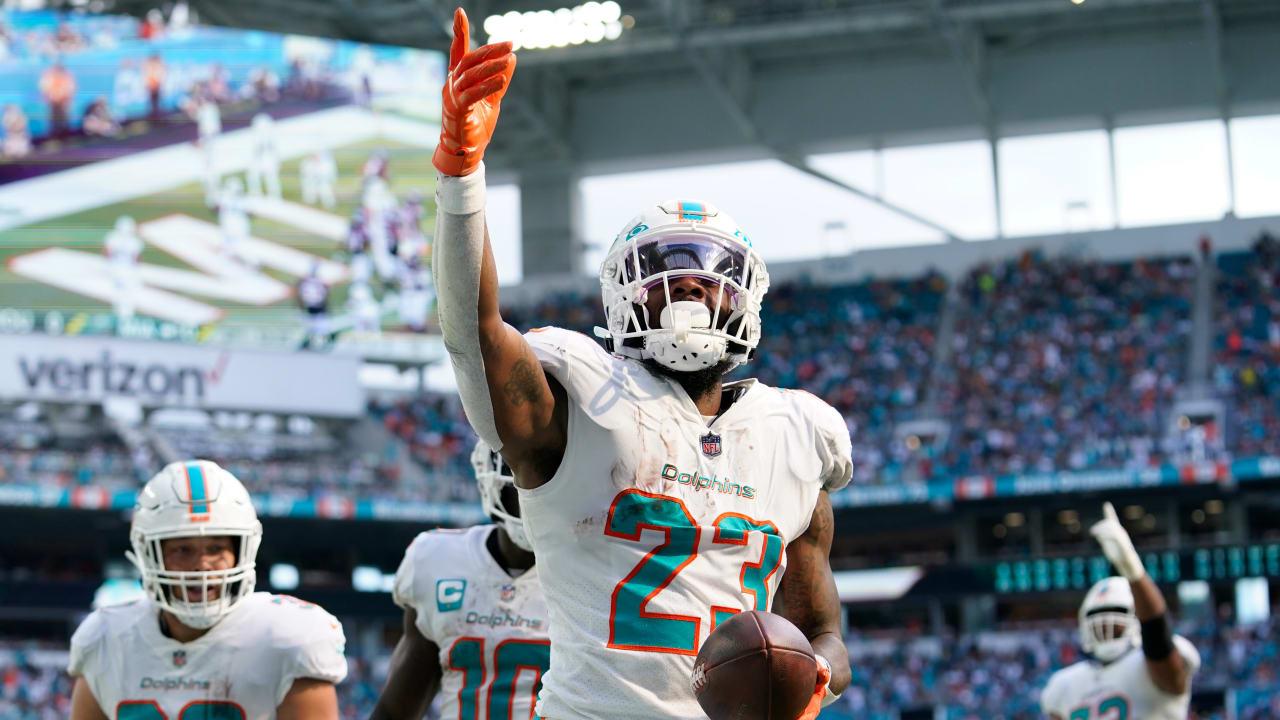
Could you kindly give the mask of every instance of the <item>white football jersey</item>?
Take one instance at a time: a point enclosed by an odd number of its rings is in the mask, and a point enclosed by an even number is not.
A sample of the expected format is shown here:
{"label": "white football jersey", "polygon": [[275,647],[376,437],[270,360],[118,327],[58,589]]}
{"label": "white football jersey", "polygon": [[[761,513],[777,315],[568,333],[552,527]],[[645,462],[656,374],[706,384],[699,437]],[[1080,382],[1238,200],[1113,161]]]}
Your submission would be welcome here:
{"label": "white football jersey", "polygon": [[129,265],[135,264],[142,250],[142,242],[135,234],[113,230],[107,236],[105,242],[106,253],[110,260],[115,263]]}
{"label": "white football jersey", "polygon": [[[1151,680],[1141,648],[1133,648],[1117,660],[1105,665],[1093,660],[1077,662],[1053,674],[1041,694],[1040,705],[1046,715],[1054,714],[1064,720],[1185,720],[1188,715],[1190,693],[1174,696],[1159,690]],[[1191,675],[1199,669],[1200,654],[1189,641],[1180,636],[1174,636],[1174,647],[1184,657]]]}
{"label": "white football jersey", "polygon": [[339,684],[346,677],[345,640],[341,624],[321,607],[287,596],[256,592],[237,602],[236,608],[201,637],[186,644],[165,636],[160,629],[159,611],[148,599],[93,611],[72,637],[68,674],[84,677],[104,714],[112,720],[190,720],[190,708],[202,708],[197,717],[236,720],[271,720],[295,680],[305,677]]}
{"label": "white football jersey", "polygon": [[549,662],[548,617],[536,566],[514,578],[497,563],[485,544],[495,525],[482,525],[462,530],[440,529],[422,533],[410,545],[396,575],[393,596],[398,606],[415,611],[418,632],[437,645],[442,673],[440,694],[442,718],[462,718],[466,720],[527,720],[532,714],[539,687]]}
{"label": "white football jersey", "polygon": [[850,436],[844,420],[835,409],[808,393],[772,388],[750,379],[725,386],[740,393],[735,402],[710,424],[679,384],[651,372],[639,362],[608,354],[591,337],[550,327],[526,335],[544,368],[566,388],[569,399],[568,440],[557,474],[541,488],[520,491],[522,513],[536,553],[551,616],[551,666],[536,710],[550,720],[599,719],[704,718],[689,683],[697,651],[720,620],[745,609],[768,610],[786,566],[785,546],[807,529],[820,491],[842,488],[851,476]]}

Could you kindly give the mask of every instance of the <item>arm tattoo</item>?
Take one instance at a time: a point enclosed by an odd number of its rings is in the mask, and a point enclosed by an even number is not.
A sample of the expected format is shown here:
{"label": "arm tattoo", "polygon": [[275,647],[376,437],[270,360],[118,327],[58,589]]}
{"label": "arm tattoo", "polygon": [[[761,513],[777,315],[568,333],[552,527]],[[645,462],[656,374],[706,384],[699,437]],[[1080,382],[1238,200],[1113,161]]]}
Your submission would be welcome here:
{"label": "arm tattoo", "polygon": [[535,368],[528,358],[522,358],[513,365],[509,379],[502,386],[503,392],[508,402],[514,407],[520,407],[526,403],[535,404],[541,400],[541,391],[538,381],[538,375]]}
{"label": "arm tattoo", "polygon": [[826,493],[822,493],[815,507],[808,529],[788,547],[788,566],[781,583],[782,613],[811,637],[838,627],[841,611],[838,597],[835,593],[828,564],[828,556],[833,526],[833,513]]}

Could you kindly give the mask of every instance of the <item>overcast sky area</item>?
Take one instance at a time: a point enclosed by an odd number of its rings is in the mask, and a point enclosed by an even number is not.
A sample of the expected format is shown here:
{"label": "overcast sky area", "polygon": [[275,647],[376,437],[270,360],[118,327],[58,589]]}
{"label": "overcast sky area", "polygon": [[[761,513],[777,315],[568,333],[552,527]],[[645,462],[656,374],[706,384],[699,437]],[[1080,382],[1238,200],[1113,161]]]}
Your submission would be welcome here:
{"label": "overcast sky area", "polygon": [[[999,142],[1004,233],[1011,237],[1113,227],[1118,211],[1120,227],[1187,222],[1221,217],[1229,208],[1226,134],[1220,121],[1205,121],[1119,129],[1115,130],[1116,204],[1114,208],[1106,133],[1100,130],[1004,139]],[[581,184],[584,237],[595,246],[586,251],[582,265],[592,273],[617,232],[646,205],[673,198],[707,200],[730,214],[751,237],[765,261],[812,258],[869,248],[942,242],[942,233],[771,159],[709,166],[586,177]],[[990,152],[985,142],[975,141],[812,156],[809,161],[821,170],[926,217],[968,241],[994,237],[997,229]],[[1280,215],[1280,115],[1232,120],[1232,134],[1237,216]],[[491,187],[488,214],[502,284],[519,281],[519,194],[516,186]]]}

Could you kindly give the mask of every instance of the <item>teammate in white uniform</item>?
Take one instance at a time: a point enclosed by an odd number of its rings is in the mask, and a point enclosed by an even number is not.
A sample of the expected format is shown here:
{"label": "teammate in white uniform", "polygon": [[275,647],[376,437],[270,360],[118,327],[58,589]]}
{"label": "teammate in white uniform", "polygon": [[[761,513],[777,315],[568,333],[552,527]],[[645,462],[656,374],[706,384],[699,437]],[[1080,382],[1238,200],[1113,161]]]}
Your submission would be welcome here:
{"label": "teammate in white uniform", "polygon": [[532,715],[535,697],[549,662],[548,615],[529,542],[519,512],[513,479],[498,455],[480,441],[472,455],[484,508],[497,525],[480,525],[464,530],[434,530],[420,534],[411,544],[397,573],[392,597],[404,610],[404,632],[393,653],[387,681],[371,719],[378,720],[421,718],[438,691],[442,703],[437,717],[466,720],[524,720]]}
{"label": "teammate in white uniform", "polygon": [[334,685],[345,678],[344,637],[340,623],[320,607],[289,597],[254,592],[256,555],[262,531],[248,493],[234,476],[208,460],[170,464],[148,482],[139,495],[132,520],[130,559],[139,569],[147,599],[93,611],[73,635],[68,672],[74,679],[70,720],[188,720],[192,717],[226,720],[337,720],[338,706]]}
{"label": "teammate in white uniform", "polygon": [[243,183],[238,177],[229,177],[224,182],[224,186],[218,202],[218,218],[222,237],[224,253],[229,257],[251,266],[257,266],[256,256],[247,248],[250,232],[250,221],[245,199]]}
{"label": "teammate in white uniform", "polygon": [[196,114],[198,133],[197,144],[201,151],[203,163],[203,177],[206,205],[211,207],[217,203],[218,187],[220,176],[218,170],[218,156],[217,151],[222,128],[219,106],[212,97],[205,96],[199,102]]}
{"label": "teammate in white uniform", "polygon": [[378,333],[381,329],[381,304],[373,295],[368,285],[363,283],[354,283],[350,286],[347,302],[347,309],[351,319],[353,329],[358,332],[369,333]]}
{"label": "teammate in white uniform", "polygon": [[1188,715],[1191,679],[1201,664],[1198,652],[1187,639],[1172,634],[1163,596],[1149,577],[1131,541],[1110,503],[1104,504],[1104,518],[1091,529],[1110,561],[1124,576],[1102,579],[1089,590],[1079,611],[1082,650],[1092,657],[1055,672],[1042,692],[1040,701],[1043,712],[1052,720],[1184,720]]}
{"label": "teammate in white uniform", "polygon": [[274,121],[271,116],[265,113],[259,113],[252,119],[253,145],[253,154],[247,170],[248,189],[251,194],[257,196],[263,195],[264,186],[268,197],[279,199],[281,196],[281,184],[279,174],[280,160],[275,137]]}
{"label": "teammate in white uniform", "polygon": [[391,234],[396,208],[396,200],[383,176],[374,175],[366,180],[362,196],[362,205],[365,215],[365,228],[369,241],[368,250],[379,278],[385,283],[394,279],[396,269],[395,260],[391,248],[393,240]]}
{"label": "teammate in white uniform", "polygon": [[423,266],[423,259],[421,253],[402,253],[398,263],[399,312],[400,321],[412,332],[421,332],[425,330],[432,297],[429,270]]}
{"label": "teammate in white uniform", "polygon": [[602,265],[600,277],[612,355],[584,336],[553,328],[521,335],[499,315],[496,270],[485,232],[482,155],[515,63],[510,42],[489,45],[468,53],[466,17],[458,10],[444,96],[442,135],[432,160],[440,174],[433,265],[442,330],[468,417],[482,438],[499,448],[514,471],[550,612],[552,659],[536,711],[548,720],[705,718],[690,688],[695,655],[717,623],[742,610],[774,610],[801,628],[820,657],[819,684],[801,718],[811,719],[851,681],[838,601],[828,559],[833,523],[828,492],[845,486],[852,472],[849,431],[838,411],[809,394],[766,387],[752,379],[724,385],[723,375],[748,359],[760,336],[760,306],[769,283],[765,266],[742,231],[725,214],[704,203],[671,201],[650,208],[624,227]]}
{"label": "teammate in white uniform", "polygon": [[114,227],[105,240],[105,250],[108,258],[113,288],[113,307],[118,320],[123,321],[133,317],[136,307],[136,295],[140,286],[140,281],[137,265],[142,248],[142,242],[137,235],[136,223],[132,217],[126,215],[118,218]]}
{"label": "teammate in white uniform", "polygon": [[336,203],[334,187],[337,177],[337,168],[332,154],[327,148],[321,148],[305,158],[300,165],[300,173],[301,191],[303,202],[309,204],[320,204],[327,208],[332,209]]}

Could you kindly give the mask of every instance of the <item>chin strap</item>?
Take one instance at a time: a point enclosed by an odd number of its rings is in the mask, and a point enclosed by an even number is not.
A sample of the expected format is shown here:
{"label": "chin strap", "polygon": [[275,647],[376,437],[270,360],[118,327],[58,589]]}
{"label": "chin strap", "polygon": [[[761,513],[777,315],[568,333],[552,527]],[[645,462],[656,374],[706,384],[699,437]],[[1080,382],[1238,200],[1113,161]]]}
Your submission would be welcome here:
{"label": "chin strap", "polygon": [[475,172],[461,177],[439,175],[436,187],[437,212],[432,253],[432,269],[437,298],[438,314],[445,346],[448,351],[467,418],[479,437],[496,452],[501,449],[502,443],[497,430],[479,341],[478,308],[479,285],[485,244],[485,225],[484,210],[486,199],[484,166],[482,162]]}

